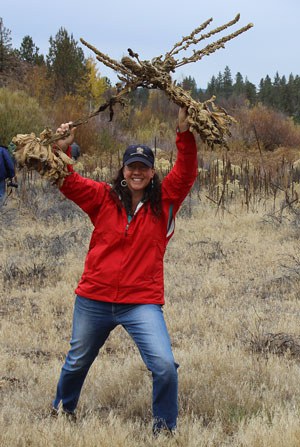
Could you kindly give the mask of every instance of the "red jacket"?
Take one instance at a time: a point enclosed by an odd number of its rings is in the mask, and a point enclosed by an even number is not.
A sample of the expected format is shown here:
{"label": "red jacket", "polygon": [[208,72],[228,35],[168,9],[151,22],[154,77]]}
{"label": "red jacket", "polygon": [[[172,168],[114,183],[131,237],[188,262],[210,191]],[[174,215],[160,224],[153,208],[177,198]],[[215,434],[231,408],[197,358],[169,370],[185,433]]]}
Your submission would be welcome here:
{"label": "red jacket", "polygon": [[150,210],[143,206],[136,212],[129,225],[125,209],[120,212],[109,193],[111,186],[105,183],[82,177],[75,172],[65,178],[61,191],[66,197],[72,200],[84,211],[88,214],[93,224],[94,228],[85,262],[84,271],[75,292],[81,296],[95,300],[110,302],[132,304],[143,303],[164,304],[163,259],[167,244],[174,231],[174,218],[182,202],[191,188],[197,175],[197,152],[194,135],[187,131],[182,133],[177,133],[176,143],[178,151],[176,163],[171,171],[162,181],[162,213],[159,218],[155,217]]}

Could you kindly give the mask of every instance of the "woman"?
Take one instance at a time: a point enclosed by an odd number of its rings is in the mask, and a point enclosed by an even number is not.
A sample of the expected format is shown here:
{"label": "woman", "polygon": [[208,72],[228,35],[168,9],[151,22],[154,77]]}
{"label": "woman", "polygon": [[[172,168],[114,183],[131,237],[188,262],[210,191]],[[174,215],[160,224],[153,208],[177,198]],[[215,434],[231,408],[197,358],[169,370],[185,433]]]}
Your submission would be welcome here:
{"label": "woman", "polygon": [[[142,358],[153,377],[153,430],[155,434],[166,429],[171,432],[175,431],[178,411],[177,398],[177,365],[174,359],[162,309],[164,303],[163,260],[166,247],[174,231],[174,218],[182,202],[194,183],[197,173],[197,151],[194,136],[188,129],[186,108],[180,108],[178,116],[178,128],[176,142],[178,150],[177,160],[171,172],[160,182],[154,167],[154,155],[151,149],[142,145],[128,146],[123,157],[123,165],[112,185],[82,177],[71,169],[71,173],[64,181],[61,192],[78,205],[88,214],[94,226],[83,274],[76,290],[71,348],[62,369],[53,406],[54,414],[60,406],[64,412],[73,416],[83,384],[90,367],[110,333],[118,325],[122,325],[136,343]],[[71,129],[71,136],[57,143],[63,150],[73,142],[75,129]],[[69,126],[64,123],[57,131],[64,132]]]}

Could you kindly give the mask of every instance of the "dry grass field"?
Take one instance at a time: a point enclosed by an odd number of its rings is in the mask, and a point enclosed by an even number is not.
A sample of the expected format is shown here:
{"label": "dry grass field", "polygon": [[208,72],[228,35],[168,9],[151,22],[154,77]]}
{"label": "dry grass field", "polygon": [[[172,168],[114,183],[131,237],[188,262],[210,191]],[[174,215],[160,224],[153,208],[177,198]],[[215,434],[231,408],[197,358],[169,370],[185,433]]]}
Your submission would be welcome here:
{"label": "dry grass field", "polygon": [[177,436],[153,440],[151,433],[151,379],[133,343],[122,328],[116,328],[92,368],[85,384],[78,409],[78,422],[74,424],[61,417],[54,419],[50,417],[51,402],[70,337],[74,289],[81,274],[92,227],[86,216],[50,185],[36,183],[10,197],[1,214],[0,303],[1,327],[0,404],[0,446],[5,447],[130,447],[153,446],[212,447],[300,447],[300,346],[297,342],[300,335],[300,254],[300,217],[296,209],[285,208],[278,214],[283,199],[278,194],[275,201],[258,202],[247,211],[238,199],[224,211],[216,209],[216,205],[202,194],[184,206],[177,220],[175,235],[169,245],[165,260],[165,314],[179,368],[179,388],[180,416]]}

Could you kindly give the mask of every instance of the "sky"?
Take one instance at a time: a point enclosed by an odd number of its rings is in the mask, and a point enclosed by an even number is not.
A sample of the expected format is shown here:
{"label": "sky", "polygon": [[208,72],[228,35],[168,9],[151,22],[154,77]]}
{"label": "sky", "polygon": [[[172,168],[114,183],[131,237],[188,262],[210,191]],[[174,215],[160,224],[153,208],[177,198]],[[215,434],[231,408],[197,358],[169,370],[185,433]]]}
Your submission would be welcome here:
{"label": "sky", "polygon": [[[226,44],[225,49],[221,49],[197,62],[188,64],[181,68],[172,76],[179,80],[189,75],[194,78],[198,88],[206,88],[212,76],[216,76],[228,66],[234,79],[237,72],[241,73],[243,77],[258,86],[261,79],[269,75],[272,80],[278,71],[279,76],[300,75],[299,25],[300,21],[300,0],[206,0],[150,0],[146,2],[134,0],[53,0],[49,1],[39,0],[3,0],[0,11],[4,26],[11,30],[12,46],[17,49],[26,35],[31,36],[40,53],[46,55],[49,49],[49,38],[55,36],[61,27],[65,28],[83,50],[86,57],[93,56],[92,52],[79,42],[81,37],[101,51],[116,60],[120,60],[127,52],[128,47],[139,54],[140,59],[148,60],[167,52],[184,36],[188,35],[203,22],[212,17],[214,21],[205,29],[205,33],[231,20],[240,12],[241,17],[238,23],[226,31],[216,35],[215,40],[252,22],[254,27]],[[113,85],[117,80],[116,73],[99,62],[97,66],[100,74],[109,78]],[[197,50],[211,42],[205,40],[204,44],[192,47]],[[192,51],[186,51],[184,56],[190,55]]]}

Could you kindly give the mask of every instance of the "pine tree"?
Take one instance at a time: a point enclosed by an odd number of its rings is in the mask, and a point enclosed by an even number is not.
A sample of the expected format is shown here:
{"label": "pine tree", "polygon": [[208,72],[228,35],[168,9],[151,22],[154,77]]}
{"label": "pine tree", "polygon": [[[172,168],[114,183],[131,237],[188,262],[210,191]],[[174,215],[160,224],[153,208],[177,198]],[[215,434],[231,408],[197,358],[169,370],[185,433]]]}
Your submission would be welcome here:
{"label": "pine tree", "polygon": [[291,99],[288,87],[287,81],[285,76],[283,75],[280,80],[279,86],[280,94],[280,104],[279,109],[290,116],[291,116],[290,109]]}
{"label": "pine tree", "polygon": [[291,114],[296,122],[300,123],[300,76],[296,74],[295,78],[290,76],[288,84],[289,92],[291,99],[292,106],[291,110]]}
{"label": "pine tree", "polygon": [[256,86],[247,79],[247,76],[245,79],[245,95],[247,100],[249,101],[250,105],[254,105],[256,102],[257,94],[256,90]]}
{"label": "pine tree", "polygon": [[231,72],[230,68],[227,65],[224,70],[222,81],[222,96],[226,98],[227,99],[232,95],[233,91],[233,84]]}
{"label": "pine tree", "polygon": [[206,91],[207,95],[211,97],[211,96],[216,95],[216,77],[213,75],[210,81],[208,82]]}
{"label": "pine tree", "polygon": [[10,64],[12,51],[11,36],[11,31],[5,27],[3,23],[3,20],[0,16],[0,72],[4,72],[7,68],[8,69]]}
{"label": "pine tree", "polygon": [[261,79],[260,84],[258,96],[259,101],[264,104],[268,106],[271,106],[273,101],[272,100],[272,82],[270,76],[266,75],[265,79]]}
{"label": "pine tree", "polygon": [[245,92],[245,85],[242,74],[239,72],[238,71],[235,77],[235,82],[233,85],[233,93],[237,96],[242,96]]}
{"label": "pine tree", "polygon": [[84,76],[87,76],[86,64],[83,51],[78,45],[78,43],[74,40],[73,35],[70,36],[65,28],[60,28],[54,39],[51,35],[49,40],[50,44],[49,52],[47,56],[47,64],[49,72],[54,78],[56,87],[56,90],[53,95],[56,97],[67,94],[75,94]]}
{"label": "pine tree", "polygon": [[182,88],[185,90],[190,92],[191,96],[195,99],[196,99],[198,95],[198,91],[196,82],[194,78],[190,76],[186,77],[185,77],[181,83]]}
{"label": "pine tree", "polygon": [[216,95],[221,95],[223,90],[223,76],[221,72],[219,70],[219,72],[216,79],[215,83],[216,91]]}
{"label": "pine tree", "polygon": [[43,55],[39,55],[39,48],[35,45],[31,36],[27,35],[23,38],[20,48],[17,53],[20,59],[30,64],[35,65],[41,65],[44,63],[44,59]]}
{"label": "pine tree", "polygon": [[276,110],[280,110],[282,105],[281,102],[281,80],[278,72],[276,72],[273,82],[272,87],[272,99],[271,104]]}

